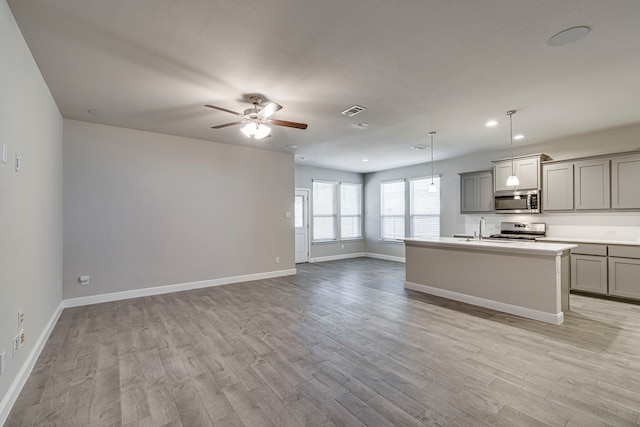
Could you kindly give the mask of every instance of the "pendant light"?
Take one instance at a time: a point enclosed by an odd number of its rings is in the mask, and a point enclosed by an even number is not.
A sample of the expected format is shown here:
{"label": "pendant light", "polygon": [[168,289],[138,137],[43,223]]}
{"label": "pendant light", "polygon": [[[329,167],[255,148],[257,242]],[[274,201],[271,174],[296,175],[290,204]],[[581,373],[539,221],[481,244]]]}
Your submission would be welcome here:
{"label": "pendant light", "polygon": [[511,174],[508,178],[506,184],[508,186],[519,186],[519,180],[514,171],[514,167],[513,144],[513,140],[512,119],[512,115],[516,113],[516,110],[510,110],[505,113],[509,116],[510,130],[510,135],[511,157]]}
{"label": "pendant light", "polygon": [[433,131],[428,133],[430,137],[431,141],[431,145],[430,149],[431,153],[431,182],[428,188],[428,192],[433,193],[437,192],[438,190],[433,180],[434,174],[433,152],[434,146],[433,139],[434,141],[434,135],[437,133]]}

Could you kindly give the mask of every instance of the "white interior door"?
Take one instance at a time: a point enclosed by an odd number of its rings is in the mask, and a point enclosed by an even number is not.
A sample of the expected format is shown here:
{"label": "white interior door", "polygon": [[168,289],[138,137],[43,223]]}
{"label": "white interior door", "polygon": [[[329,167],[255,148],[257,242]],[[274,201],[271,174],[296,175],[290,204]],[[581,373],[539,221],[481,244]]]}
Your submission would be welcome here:
{"label": "white interior door", "polygon": [[300,263],[309,262],[309,252],[310,248],[309,243],[309,189],[296,189],[295,194],[295,206],[294,210],[295,214],[295,262]]}

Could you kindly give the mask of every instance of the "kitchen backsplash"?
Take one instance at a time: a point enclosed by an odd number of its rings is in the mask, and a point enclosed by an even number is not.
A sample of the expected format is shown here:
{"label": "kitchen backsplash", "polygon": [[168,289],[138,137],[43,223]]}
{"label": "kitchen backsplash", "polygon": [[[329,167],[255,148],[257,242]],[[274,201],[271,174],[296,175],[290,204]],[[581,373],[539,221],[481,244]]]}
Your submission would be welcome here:
{"label": "kitchen backsplash", "polygon": [[465,225],[463,230],[465,234],[472,234],[477,231],[480,217],[484,215],[486,222],[486,234],[494,234],[500,232],[500,222],[543,222],[547,224],[547,237],[580,238],[603,240],[640,241],[640,212],[630,212],[584,213],[561,213],[530,215],[499,215],[495,214],[477,215],[465,215]]}

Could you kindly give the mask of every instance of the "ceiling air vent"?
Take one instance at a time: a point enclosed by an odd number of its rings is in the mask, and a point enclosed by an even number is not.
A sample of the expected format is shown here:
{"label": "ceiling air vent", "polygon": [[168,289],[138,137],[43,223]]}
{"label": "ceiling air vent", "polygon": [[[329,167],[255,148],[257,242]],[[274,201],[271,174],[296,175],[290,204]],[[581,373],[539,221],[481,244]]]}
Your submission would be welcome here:
{"label": "ceiling air vent", "polygon": [[345,110],[341,112],[341,114],[346,115],[350,117],[352,117],[366,110],[366,108],[358,105],[353,105],[355,106],[350,107]]}
{"label": "ceiling air vent", "polygon": [[422,144],[418,144],[410,147],[412,149],[420,151],[428,149],[428,147]]}

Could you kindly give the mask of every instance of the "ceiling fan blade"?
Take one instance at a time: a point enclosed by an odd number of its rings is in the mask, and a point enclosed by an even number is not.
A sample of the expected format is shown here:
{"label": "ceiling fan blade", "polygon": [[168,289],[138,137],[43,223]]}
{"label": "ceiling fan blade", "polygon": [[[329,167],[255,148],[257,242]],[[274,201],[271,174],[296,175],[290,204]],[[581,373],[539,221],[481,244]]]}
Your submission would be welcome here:
{"label": "ceiling fan blade", "polygon": [[273,119],[269,121],[271,124],[280,126],[289,127],[300,129],[307,129],[308,125],[304,123],[292,122],[290,121],[278,120]]}
{"label": "ceiling fan blade", "polygon": [[273,102],[270,102],[264,106],[260,111],[259,114],[263,117],[267,118],[279,110],[283,108],[282,106],[278,104]]}
{"label": "ceiling fan blade", "polygon": [[244,121],[235,121],[237,122],[233,122],[211,127],[213,129],[219,129],[224,128],[230,126],[236,125],[244,123]]}
{"label": "ceiling fan blade", "polygon": [[211,105],[208,104],[204,106],[210,108],[230,113],[231,114],[241,117],[245,117],[241,114],[224,108]]}

